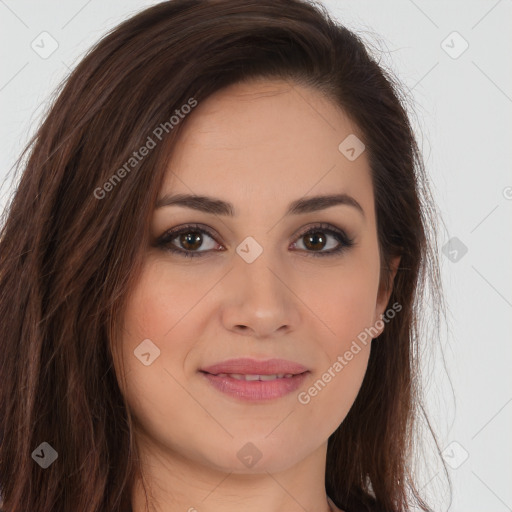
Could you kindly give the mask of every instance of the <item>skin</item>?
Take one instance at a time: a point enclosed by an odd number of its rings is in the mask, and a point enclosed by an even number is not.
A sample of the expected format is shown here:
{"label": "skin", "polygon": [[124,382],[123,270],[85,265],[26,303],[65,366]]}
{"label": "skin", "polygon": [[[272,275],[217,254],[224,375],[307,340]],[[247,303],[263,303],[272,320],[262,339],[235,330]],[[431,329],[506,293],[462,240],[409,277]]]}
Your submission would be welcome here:
{"label": "skin", "polygon": [[[370,342],[305,406],[296,399],[299,392],[309,389],[365,329],[374,325],[386,309],[391,290],[379,289],[380,265],[372,185],[366,152],[351,162],[337,149],[342,140],[360,131],[335,105],[315,90],[282,81],[259,80],[227,87],[199,104],[191,115],[169,166],[159,197],[172,193],[192,193],[218,198],[233,204],[236,214],[233,218],[209,214],[174,205],[155,209],[144,269],[126,305],[121,353],[126,371],[126,385],[121,386],[137,423],[136,436],[153,511],[239,512],[329,511],[324,483],[327,441],[346,416],[359,391],[367,366]],[[245,402],[216,391],[198,371],[202,367],[231,358],[244,356],[258,359],[283,358],[304,364],[311,372],[301,389],[284,397],[263,402]],[[169,229],[198,222],[216,233],[216,240],[203,233],[203,245],[197,244],[196,252],[210,251],[205,257],[186,258],[155,246],[154,242]],[[289,203],[304,196],[347,193],[363,207],[364,216],[353,206],[339,205],[315,212],[284,216]],[[336,255],[315,258],[313,252],[326,252],[340,243],[328,232],[325,245],[307,246],[307,236],[298,236],[318,222],[326,222],[348,233],[355,245]],[[160,356],[146,367],[133,354],[143,339],[150,339],[160,350]],[[237,246],[250,235],[264,250],[250,265],[236,253]],[[250,469],[240,462],[236,453],[249,441],[261,452],[261,459]],[[143,491],[139,480],[132,491],[133,512],[145,511]],[[172,244],[183,249],[191,247],[180,245],[179,235]]]}

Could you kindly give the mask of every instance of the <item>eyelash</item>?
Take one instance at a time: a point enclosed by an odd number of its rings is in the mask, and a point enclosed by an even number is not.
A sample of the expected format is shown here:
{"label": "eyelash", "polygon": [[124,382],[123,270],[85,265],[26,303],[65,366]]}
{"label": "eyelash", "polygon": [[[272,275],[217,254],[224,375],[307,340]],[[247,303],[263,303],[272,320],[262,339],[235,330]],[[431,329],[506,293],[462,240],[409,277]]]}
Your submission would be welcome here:
{"label": "eyelash", "polygon": [[[214,235],[210,230],[203,226],[198,224],[189,224],[177,229],[166,231],[155,244],[163,250],[169,251],[185,258],[201,257],[211,252],[209,251],[189,251],[179,248],[170,242],[182,234],[193,232],[205,233],[218,243]],[[326,234],[332,235],[340,244],[338,248],[319,252],[300,250],[311,254],[313,257],[321,257],[334,256],[342,253],[354,245],[354,240],[347,236],[345,232],[325,223],[320,223],[315,225],[298,235],[297,240],[309,234],[320,231]]]}

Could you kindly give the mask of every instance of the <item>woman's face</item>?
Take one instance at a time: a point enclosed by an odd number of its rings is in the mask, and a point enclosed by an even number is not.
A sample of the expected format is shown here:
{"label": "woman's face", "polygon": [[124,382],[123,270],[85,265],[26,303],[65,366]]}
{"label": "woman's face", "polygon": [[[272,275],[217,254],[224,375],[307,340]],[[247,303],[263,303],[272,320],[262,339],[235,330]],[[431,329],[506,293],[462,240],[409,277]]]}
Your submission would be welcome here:
{"label": "woman's face", "polygon": [[[230,86],[201,103],[193,111],[170,163],[152,220],[151,237],[143,271],[125,309],[122,348],[127,384],[123,391],[137,420],[138,438],[147,449],[172,458],[182,458],[217,470],[242,473],[284,470],[325,447],[328,438],[345,418],[357,395],[366,370],[372,336],[364,336],[384,312],[390,293],[379,289],[380,264],[372,186],[367,155],[355,136],[362,137],[356,126],[317,91],[279,81],[260,81]],[[206,202],[166,205],[170,196],[188,195],[207,196],[214,203],[208,212],[198,209]],[[247,365],[211,368],[218,363],[245,357],[263,363],[262,367]],[[340,202],[318,201],[295,204],[318,196],[342,196]],[[182,233],[162,239],[166,232],[194,223]],[[292,366],[264,364],[270,359],[282,359]],[[232,215],[227,215],[219,202],[230,203]],[[189,258],[168,248],[195,254]]]}

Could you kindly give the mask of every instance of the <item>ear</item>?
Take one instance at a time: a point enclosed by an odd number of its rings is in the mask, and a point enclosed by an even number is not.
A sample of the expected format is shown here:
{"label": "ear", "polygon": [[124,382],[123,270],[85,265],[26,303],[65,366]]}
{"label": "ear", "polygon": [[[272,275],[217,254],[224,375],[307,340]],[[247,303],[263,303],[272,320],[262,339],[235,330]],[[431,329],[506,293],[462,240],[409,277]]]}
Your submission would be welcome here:
{"label": "ear", "polygon": [[[398,269],[401,258],[400,256],[396,256],[391,259],[390,264],[390,272],[389,279],[388,283],[382,282],[380,284],[378,293],[377,298],[375,311],[374,324],[380,319],[385,311],[387,306],[393,289],[394,279]],[[384,331],[385,325],[380,329],[378,333],[374,338],[378,337],[382,332]]]}

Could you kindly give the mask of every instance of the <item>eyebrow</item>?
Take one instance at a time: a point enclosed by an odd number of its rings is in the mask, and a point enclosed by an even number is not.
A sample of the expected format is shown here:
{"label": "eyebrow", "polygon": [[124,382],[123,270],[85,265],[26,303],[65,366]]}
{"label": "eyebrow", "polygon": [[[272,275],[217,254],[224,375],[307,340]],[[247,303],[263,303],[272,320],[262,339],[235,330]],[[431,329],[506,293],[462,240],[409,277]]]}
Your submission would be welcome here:
{"label": "eyebrow", "polygon": [[[168,206],[180,206],[216,215],[235,216],[235,210],[232,204],[219,199],[200,195],[180,194],[174,195],[166,195],[157,201],[155,209],[157,209]],[[353,207],[360,212],[363,217],[365,217],[364,211],[360,204],[351,195],[344,194],[325,195],[321,195],[298,199],[289,204],[286,215],[296,215],[319,211],[325,209],[338,205],[344,205]]]}

